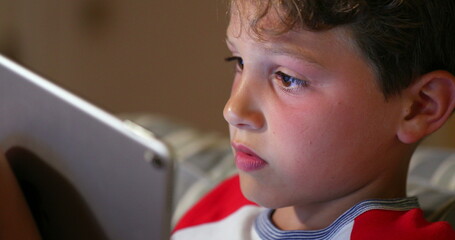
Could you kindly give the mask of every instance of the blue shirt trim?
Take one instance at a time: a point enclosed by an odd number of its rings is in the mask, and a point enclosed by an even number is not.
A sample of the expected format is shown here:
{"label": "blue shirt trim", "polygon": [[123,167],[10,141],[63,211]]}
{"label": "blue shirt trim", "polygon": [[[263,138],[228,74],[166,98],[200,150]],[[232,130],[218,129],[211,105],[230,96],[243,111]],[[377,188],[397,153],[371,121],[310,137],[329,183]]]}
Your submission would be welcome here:
{"label": "blue shirt trim", "polygon": [[370,210],[382,210],[405,211],[420,207],[416,198],[411,196],[411,198],[380,200],[369,200],[358,203],[355,206],[348,210],[339,217],[328,227],[320,230],[313,230],[305,231],[301,230],[289,231],[284,231],[279,229],[272,223],[271,219],[274,209],[269,209],[261,213],[256,219],[254,227],[261,239],[266,240],[297,240],[301,239],[310,240],[314,239],[323,240],[328,240],[340,231],[344,227],[360,215]]}

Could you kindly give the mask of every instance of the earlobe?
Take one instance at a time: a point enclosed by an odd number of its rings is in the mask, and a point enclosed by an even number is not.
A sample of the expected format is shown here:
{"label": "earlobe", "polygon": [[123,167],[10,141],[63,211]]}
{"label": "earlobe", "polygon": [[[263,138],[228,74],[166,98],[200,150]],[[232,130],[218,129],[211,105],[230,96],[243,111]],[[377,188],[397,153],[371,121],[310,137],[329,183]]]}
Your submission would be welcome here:
{"label": "earlobe", "polygon": [[398,133],[398,138],[404,143],[414,143],[419,141],[426,136],[434,132],[444,124],[453,112],[455,107],[455,76],[446,71],[434,71],[421,76],[408,88],[404,92],[406,103],[403,109],[403,116]]}

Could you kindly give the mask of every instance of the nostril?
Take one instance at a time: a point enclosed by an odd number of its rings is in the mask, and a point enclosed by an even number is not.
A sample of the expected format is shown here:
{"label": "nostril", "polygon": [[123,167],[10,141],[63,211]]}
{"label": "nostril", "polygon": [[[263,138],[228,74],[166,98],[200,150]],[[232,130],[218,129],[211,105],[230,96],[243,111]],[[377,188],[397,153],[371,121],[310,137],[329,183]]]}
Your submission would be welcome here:
{"label": "nostril", "polygon": [[240,129],[253,130],[261,129],[263,127],[264,123],[263,117],[261,116],[260,112],[249,112],[241,115],[236,115],[229,121],[229,124],[235,127]]}
{"label": "nostril", "polygon": [[248,127],[248,124],[240,123],[235,125],[237,126],[236,127],[240,128],[244,128]]}

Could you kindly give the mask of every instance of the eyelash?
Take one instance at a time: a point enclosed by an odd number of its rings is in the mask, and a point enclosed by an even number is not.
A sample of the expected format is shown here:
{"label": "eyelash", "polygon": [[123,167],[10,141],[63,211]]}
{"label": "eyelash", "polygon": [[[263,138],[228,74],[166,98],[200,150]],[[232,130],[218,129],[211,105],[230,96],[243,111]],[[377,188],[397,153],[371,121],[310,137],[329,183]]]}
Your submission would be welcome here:
{"label": "eyelash", "polygon": [[240,57],[234,56],[230,57],[225,58],[226,63],[227,62],[231,62],[236,61],[236,72],[240,72],[242,71],[244,66],[243,61],[244,60]]}
{"label": "eyelash", "polygon": [[[282,72],[282,71],[278,71],[274,73],[276,79],[280,81],[281,85],[280,87],[285,91],[291,93],[298,90],[309,86],[309,82],[305,80],[303,80],[296,78]],[[231,62],[235,61],[236,63],[236,72],[240,72],[243,70],[244,66],[243,59],[240,57],[236,56],[226,57],[225,60],[227,62]],[[298,86],[291,87],[287,84],[295,84]]]}
{"label": "eyelash", "polygon": [[[299,79],[291,76],[280,71],[279,71],[275,73],[276,77],[276,79],[281,81],[281,86],[285,91],[290,92],[296,91],[302,88],[308,87],[309,86],[309,82],[308,81]],[[295,84],[297,86],[290,87],[291,84]]]}

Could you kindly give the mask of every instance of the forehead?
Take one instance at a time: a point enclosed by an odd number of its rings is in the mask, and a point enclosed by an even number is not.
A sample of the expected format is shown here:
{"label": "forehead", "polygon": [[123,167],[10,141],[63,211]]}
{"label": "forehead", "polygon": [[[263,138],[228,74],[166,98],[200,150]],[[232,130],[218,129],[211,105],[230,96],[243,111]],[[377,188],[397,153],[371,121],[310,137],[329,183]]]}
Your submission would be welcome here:
{"label": "forehead", "polygon": [[263,44],[296,42],[296,40],[301,40],[318,36],[322,39],[331,41],[334,44],[341,44],[346,46],[359,53],[361,53],[352,36],[352,32],[350,28],[345,26],[336,27],[329,30],[315,31],[307,30],[301,27],[296,27],[288,31],[280,32],[284,27],[282,17],[279,12],[279,9],[272,7],[269,10],[263,17],[258,20],[258,11],[262,11],[257,5],[255,0],[245,0],[247,1],[232,0],[230,12],[230,19],[227,31],[227,35],[228,39],[232,38],[236,38],[244,40],[247,39]]}
{"label": "forehead", "polygon": [[250,26],[250,27],[254,25],[258,28],[271,29],[276,29],[283,26],[278,20],[280,19],[279,11],[275,5],[268,7],[262,5],[269,1],[245,0],[231,0],[231,3],[229,12],[230,18],[230,22],[239,23],[240,21],[242,26]]}
{"label": "forehead", "polygon": [[[309,62],[321,65],[330,60],[326,59],[331,57],[331,51],[339,51],[348,52],[351,56],[353,52],[358,58],[361,54],[352,39],[350,29],[343,27],[338,27],[322,31],[309,31],[302,28],[298,29],[294,29],[278,34],[272,33],[265,31],[258,32],[252,29],[252,23],[254,16],[255,6],[251,4],[245,4],[241,5],[232,5],[230,20],[227,30],[227,42],[229,47],[235,49],[237,45],[252,46],[257,50],[278,55],[290,55],[294,57],[300,58]],[[268,28],[279,27],[282,22],[277,12],[272,10],[267,15],[263,17],[261,23]]]}

